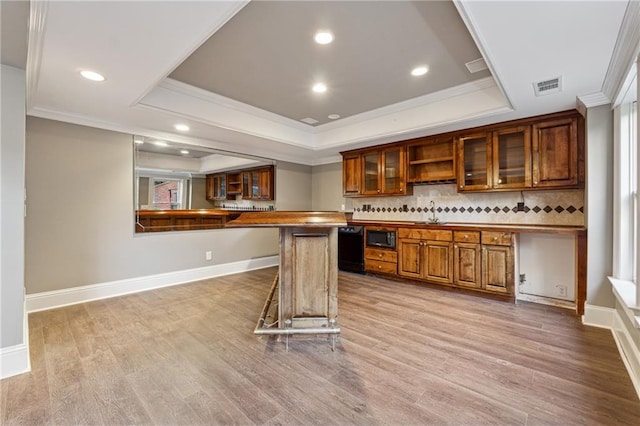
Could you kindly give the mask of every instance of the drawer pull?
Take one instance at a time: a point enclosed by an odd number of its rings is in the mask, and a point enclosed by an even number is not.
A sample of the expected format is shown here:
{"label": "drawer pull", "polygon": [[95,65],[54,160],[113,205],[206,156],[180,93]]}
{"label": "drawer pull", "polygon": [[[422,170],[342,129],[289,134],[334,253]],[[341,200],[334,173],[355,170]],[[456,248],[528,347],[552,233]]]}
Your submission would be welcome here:
{"label": "drawer pull", "polygon": [[382,269],[382,266],[380,265],[379,264],[378,269]]}
{"label": "drawer pull", "polygon": [[383,256],[382,252],[381,254],[380,252],[379,257],[382,258]]}

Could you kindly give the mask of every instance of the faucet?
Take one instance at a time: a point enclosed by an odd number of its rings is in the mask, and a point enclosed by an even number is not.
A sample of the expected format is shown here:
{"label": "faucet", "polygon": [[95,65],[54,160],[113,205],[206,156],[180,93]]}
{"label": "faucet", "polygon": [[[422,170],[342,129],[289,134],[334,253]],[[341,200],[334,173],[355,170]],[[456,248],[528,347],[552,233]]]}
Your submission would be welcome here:
{"label": "faucet", "polygon": [[428,220],[430,224],[435,224],[439,223],[439,219],[436,216],[436,212],[435,203],[432,199],[430,202],[430,208],[432,213],[432,217]]}

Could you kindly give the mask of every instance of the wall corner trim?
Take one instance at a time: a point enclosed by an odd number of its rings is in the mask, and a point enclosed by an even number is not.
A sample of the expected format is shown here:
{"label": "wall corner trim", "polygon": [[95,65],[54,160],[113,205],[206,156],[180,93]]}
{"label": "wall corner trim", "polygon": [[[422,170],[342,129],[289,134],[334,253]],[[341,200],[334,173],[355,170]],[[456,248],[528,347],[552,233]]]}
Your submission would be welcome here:
{"label": "wall corner trim", "polygon": [[29,313],[119,296],[206,279],[279,265],[279,255],[258,258],[198,268],[146,276],[132,278],[59,290],[26,295],[26,312]]}
{"label": "wall corner trim", "polygon": [[0,348],[0,379],[4,379],[10,377],[30,371],[29,352],[27,344],[20,344],[3,348]]}
{"label": "wall corner trim", "polygon": [[610,329],[617,347],[637,394],[640,400],[640,352],[633,342],[632,333],[639,331],[634,328],[628,328],[616,309],[602,307],[586,304],[583,319],[583,324],[597,327]]}

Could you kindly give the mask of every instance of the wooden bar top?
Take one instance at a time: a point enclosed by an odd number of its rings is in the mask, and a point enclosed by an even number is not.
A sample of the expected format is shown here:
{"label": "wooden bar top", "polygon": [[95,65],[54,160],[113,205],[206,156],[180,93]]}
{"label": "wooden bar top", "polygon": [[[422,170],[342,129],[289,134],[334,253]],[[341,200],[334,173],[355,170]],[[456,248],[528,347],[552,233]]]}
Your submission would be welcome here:
{"label": "wooden bar top", "polygon": [[425,228],[430,229],[450,229],[462,228],[468,230],[489,231],[493,230],[498,231],[505,231],[521,233],[526,232],[535,233],[573,234],[586,231],[586,227],[582,226],[562,225],[544,225],[522,224],[475,223],[448,222],[435,224],[431,224],[423,222],[407,221],[386,221],[364,220],[350,220],[348,225],[362,225],[366,226],[395,227]]}
{"label": "wooden bar top", "polygon": [[338,212],[298,211],[269,211],[267,212],[244,212],[236,219],[226,223],[226,227],[333,227],[346,226],[347,222],[344,213]]}

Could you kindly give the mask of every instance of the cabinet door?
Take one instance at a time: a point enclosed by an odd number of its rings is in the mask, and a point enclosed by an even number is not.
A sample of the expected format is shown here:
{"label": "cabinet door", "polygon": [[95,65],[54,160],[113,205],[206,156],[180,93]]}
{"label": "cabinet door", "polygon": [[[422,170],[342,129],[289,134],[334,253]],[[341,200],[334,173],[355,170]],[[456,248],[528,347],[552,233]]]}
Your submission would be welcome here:
{"label": "cabinet door", "polygon": [[493,156],[493,188],[498,189],[510,189],[531,188],[531,162],[530,158],[531,146],[531,134],[529,125],[510,129],[503,129],[493,132],[492,142]]}
{"label": "cabinet door", "polygon": [[381,176],[382,188],[381,192],[387,194],[403,194],[405,191],[405,151],[404,147],[397,147],[395,148],[387,149],[382,152],[381,164]]}
{"label": "cabinet door", "polygon": [[421,253],[422,243],[420,240],[406,239],[400,239],[398,242],[398,275],[414,278],[421,278]]}
{"label": "cabinet door", "polygon": [[269,168],[255,170],[251,172],[251,195],[252,199],[267,200],[274,200],[274,167],[267,167]]}
{"label": "cabinet door", "polygon": [[374,152],[370,152],[363,154],[362,158],[363,164],[363,177],[364,185],[362,194],[366,195],[376,195],[381,192],[380,185],[380,165],[381,151],[376,151]]}
{"label": "cabinet door", "polygon": [[214,175],[208,174],[210,175],[206,175],[205,188],[205,196],[206,200],[214,200]]}
{"label": "cabinet door", "polygon": [[454,243],[454,284],[460,286],[475,288],[481,288],[481,278],[480,274],[481,268],[481,248],[480,244],[466,243]]}
{"label": "cabinet door", "polygon": [[359,195],[361,192],[361,177],[362,173],[361,166],[361,159],[360,155],[355,155],[351,156],[343,156],[343,196],[350,196]]}
{"label": "cabinet door", "polygon": [[558,187],[573,187],[579,185],[578,172],[578,125],[577,118],[569,118],[540,123],[533,125],[532,132],[533,169],[532,186],[537,188]]}
{"label": "cabinet door", "polygon": [[241,190],[242,198],[245,199],[251,199],[252,197],[252,193],[251,189],[252,185],[251,172],[243,172],[242,174],[241,172],[242,186]]}
{"label": "cabinet door", "polygon": [[457,141],[458,151],[458,190],[463,191],[485,191],[490,189],[492,185],[492,161],[491,140],[487,132],[460,137]]}
{"label": "cabinet door", "polygon": [[424,279],[430,281],[448,284],[453,283],[453,275],[452,271],[453,257],[452,243],[440,241],[427,241],[423,243],[423,255],[425,263]]}
{"label": "cabinet door", "polygon": [[482,265],[483,287],[486,290],[502,293],[513,294],[513,255],[512,248],[508,246],[493,246],[489,245],[482,248]]}

